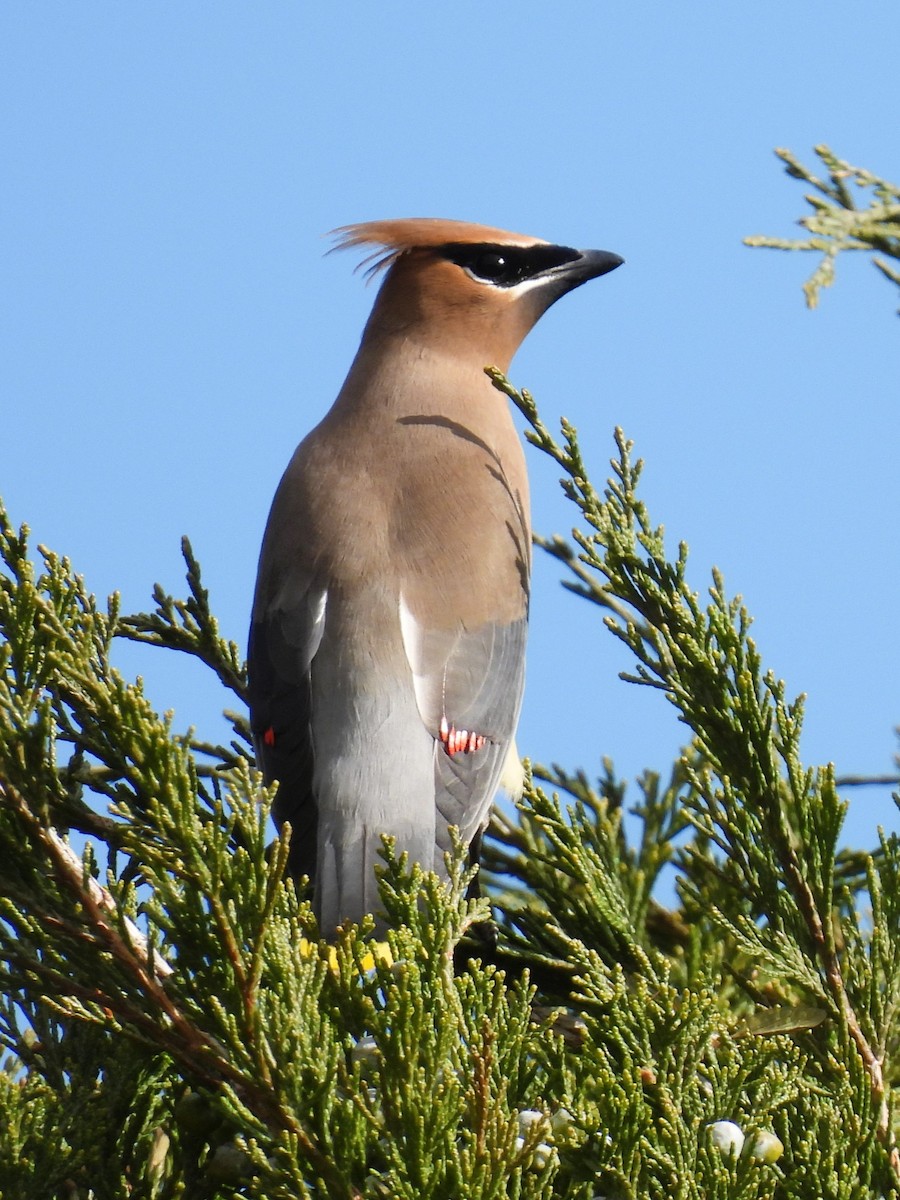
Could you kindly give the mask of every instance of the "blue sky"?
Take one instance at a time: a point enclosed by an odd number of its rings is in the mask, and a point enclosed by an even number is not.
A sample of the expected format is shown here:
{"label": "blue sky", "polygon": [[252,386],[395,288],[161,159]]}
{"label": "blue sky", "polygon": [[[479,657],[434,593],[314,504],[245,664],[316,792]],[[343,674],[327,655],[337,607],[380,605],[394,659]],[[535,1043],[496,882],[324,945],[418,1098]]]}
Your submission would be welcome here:
{"label": "blue sky", "polygon": [[[644,498],[673,541],[690,543],[693,585],[705,590],[713,564],[748,605],[765,662],[807,699],[806,762],[835,761],[841,773],[890,771],[900,716],[900,642],[894,630],[900,585],[897,294],[864,260],[840,262],[837,285],[810,314],[799,290],[814,261],[741,246],[748,233],[790,234],[803,189],[783,175],[771,151],[784,144],[809,161],[815,142],[890,178],[900,177],[900,126],[884,100],[895,90],[900,11],[894,2],[592,3],[305,5],[299,1],[127,5],[82,0],[70,5],[5,3],[0,14],[0,407],[3,452],[0,494],[38,540],[68,555],[97,594],[121,589],[125,611],[147,608],[154,581],[183,594],[179,537],[191,536],[224,631],[243,645],[258,548],[273,490],[295,444],[329,407],[352,357],[373,296],[346,256],[324,257],[326,231],[347,221],[430,214],[474,220],[625,256],[624,268],[566,298],[543,319],[514,362],[512,380],[535,393],[546,421],[574,420],[597,484],[605,477],[614,426],[622,425],[646,463]],[[553,562],[536,558],[528,687],[520,734],[522,753],[595,772],[604,754],[625,774],[668,767],[685,733],[659,694],[617,680],[630,661],[590,607],[562,591]],[[142,673],[159,709],[175,708],[175,725],[215,733],[221,694],[193,663],[124,647],[119,661],[128,674]],[[530,451],[535,528],[566,533],[573,522],[551,464]],[[854,796],[848,840],[869,844],[875,824],[898,825],[887,789]]]}

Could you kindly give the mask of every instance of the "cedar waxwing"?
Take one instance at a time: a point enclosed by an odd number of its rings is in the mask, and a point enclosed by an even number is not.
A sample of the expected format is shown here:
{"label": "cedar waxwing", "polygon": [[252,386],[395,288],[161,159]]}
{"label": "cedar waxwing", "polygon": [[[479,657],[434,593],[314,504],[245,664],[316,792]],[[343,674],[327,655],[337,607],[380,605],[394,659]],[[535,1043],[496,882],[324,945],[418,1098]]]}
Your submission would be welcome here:
{"label": "cedar waxwing", "polygon": [[313,882],[313,902],[323,935],[378,908],[376,867],[384,833],[424,868],[442,873],[452,825],[476,854],[514,737],[523,692],[530,567],[529,497],[523,450],[507,401],[483,372],[488,364],[507,372],[513,353],[543,312],[566,292],[621,265],[621,258],[605,251],[580,251],[492,228],[437,218],[360,223],[339,229],[339,247],[375,247],[369,271],[386,273],[354,362],[332,409],[296,450],[273,500],[261,552],[249,643],[249,697],[258,760],[267,781],[279,781],[273,818],[291,824],[290,871]]}

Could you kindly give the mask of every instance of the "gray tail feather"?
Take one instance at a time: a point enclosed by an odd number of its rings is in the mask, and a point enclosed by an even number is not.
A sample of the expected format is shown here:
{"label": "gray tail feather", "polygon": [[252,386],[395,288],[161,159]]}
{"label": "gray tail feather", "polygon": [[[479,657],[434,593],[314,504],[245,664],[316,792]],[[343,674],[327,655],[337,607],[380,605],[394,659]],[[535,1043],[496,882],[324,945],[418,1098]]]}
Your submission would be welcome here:
{"label": "gray tail feather", "polygon": [[[320,841],[319,849],[314,904],[322,936],[329,938],[344,920],[359,922],[365,914],[376,913],[376,932],[382,935],[387,927],[380,911],[380,900],[375,868],[383,865],[381,831],[363,827],[353,832],[353,836]],[[396,836],[396,856],[408,852],[410,863],[419,862],[426,871],[435,868],[435,830],[433,825],[423,830],[412,829]]]}

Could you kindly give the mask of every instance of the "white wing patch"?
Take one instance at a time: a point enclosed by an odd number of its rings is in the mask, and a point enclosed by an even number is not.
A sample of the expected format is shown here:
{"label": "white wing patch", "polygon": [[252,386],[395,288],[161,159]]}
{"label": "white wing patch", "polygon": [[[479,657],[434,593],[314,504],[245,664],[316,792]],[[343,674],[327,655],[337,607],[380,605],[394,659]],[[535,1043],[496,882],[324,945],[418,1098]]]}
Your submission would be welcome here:
{"label": "white wing patch", "polygon": [[447,661],[458,638],[457,634],[423,629],[408,607],[402,592],[399,598],[399,611],[401,634],[405,652],[413,677],[414,692],[418,709],[424,723],[432,732],[436,731],[444,714],[444,691]]}

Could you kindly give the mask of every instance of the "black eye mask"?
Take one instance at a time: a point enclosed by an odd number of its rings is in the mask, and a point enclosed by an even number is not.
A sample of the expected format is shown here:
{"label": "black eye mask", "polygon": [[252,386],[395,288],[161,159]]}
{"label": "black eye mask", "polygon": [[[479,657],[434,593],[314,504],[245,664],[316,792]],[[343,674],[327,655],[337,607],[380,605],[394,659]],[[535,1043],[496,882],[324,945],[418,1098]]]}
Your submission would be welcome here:
{"label": "black eye mask", "polygon": [[523,247],[498,244],[484,244],[450,243],[436,249],[438,254],[466,270],[479,279],[499,287],[512,287],[522,282],[545,274],[552,269],[581,258],[579,251],[570,248],[553,245],[538,245]]}

